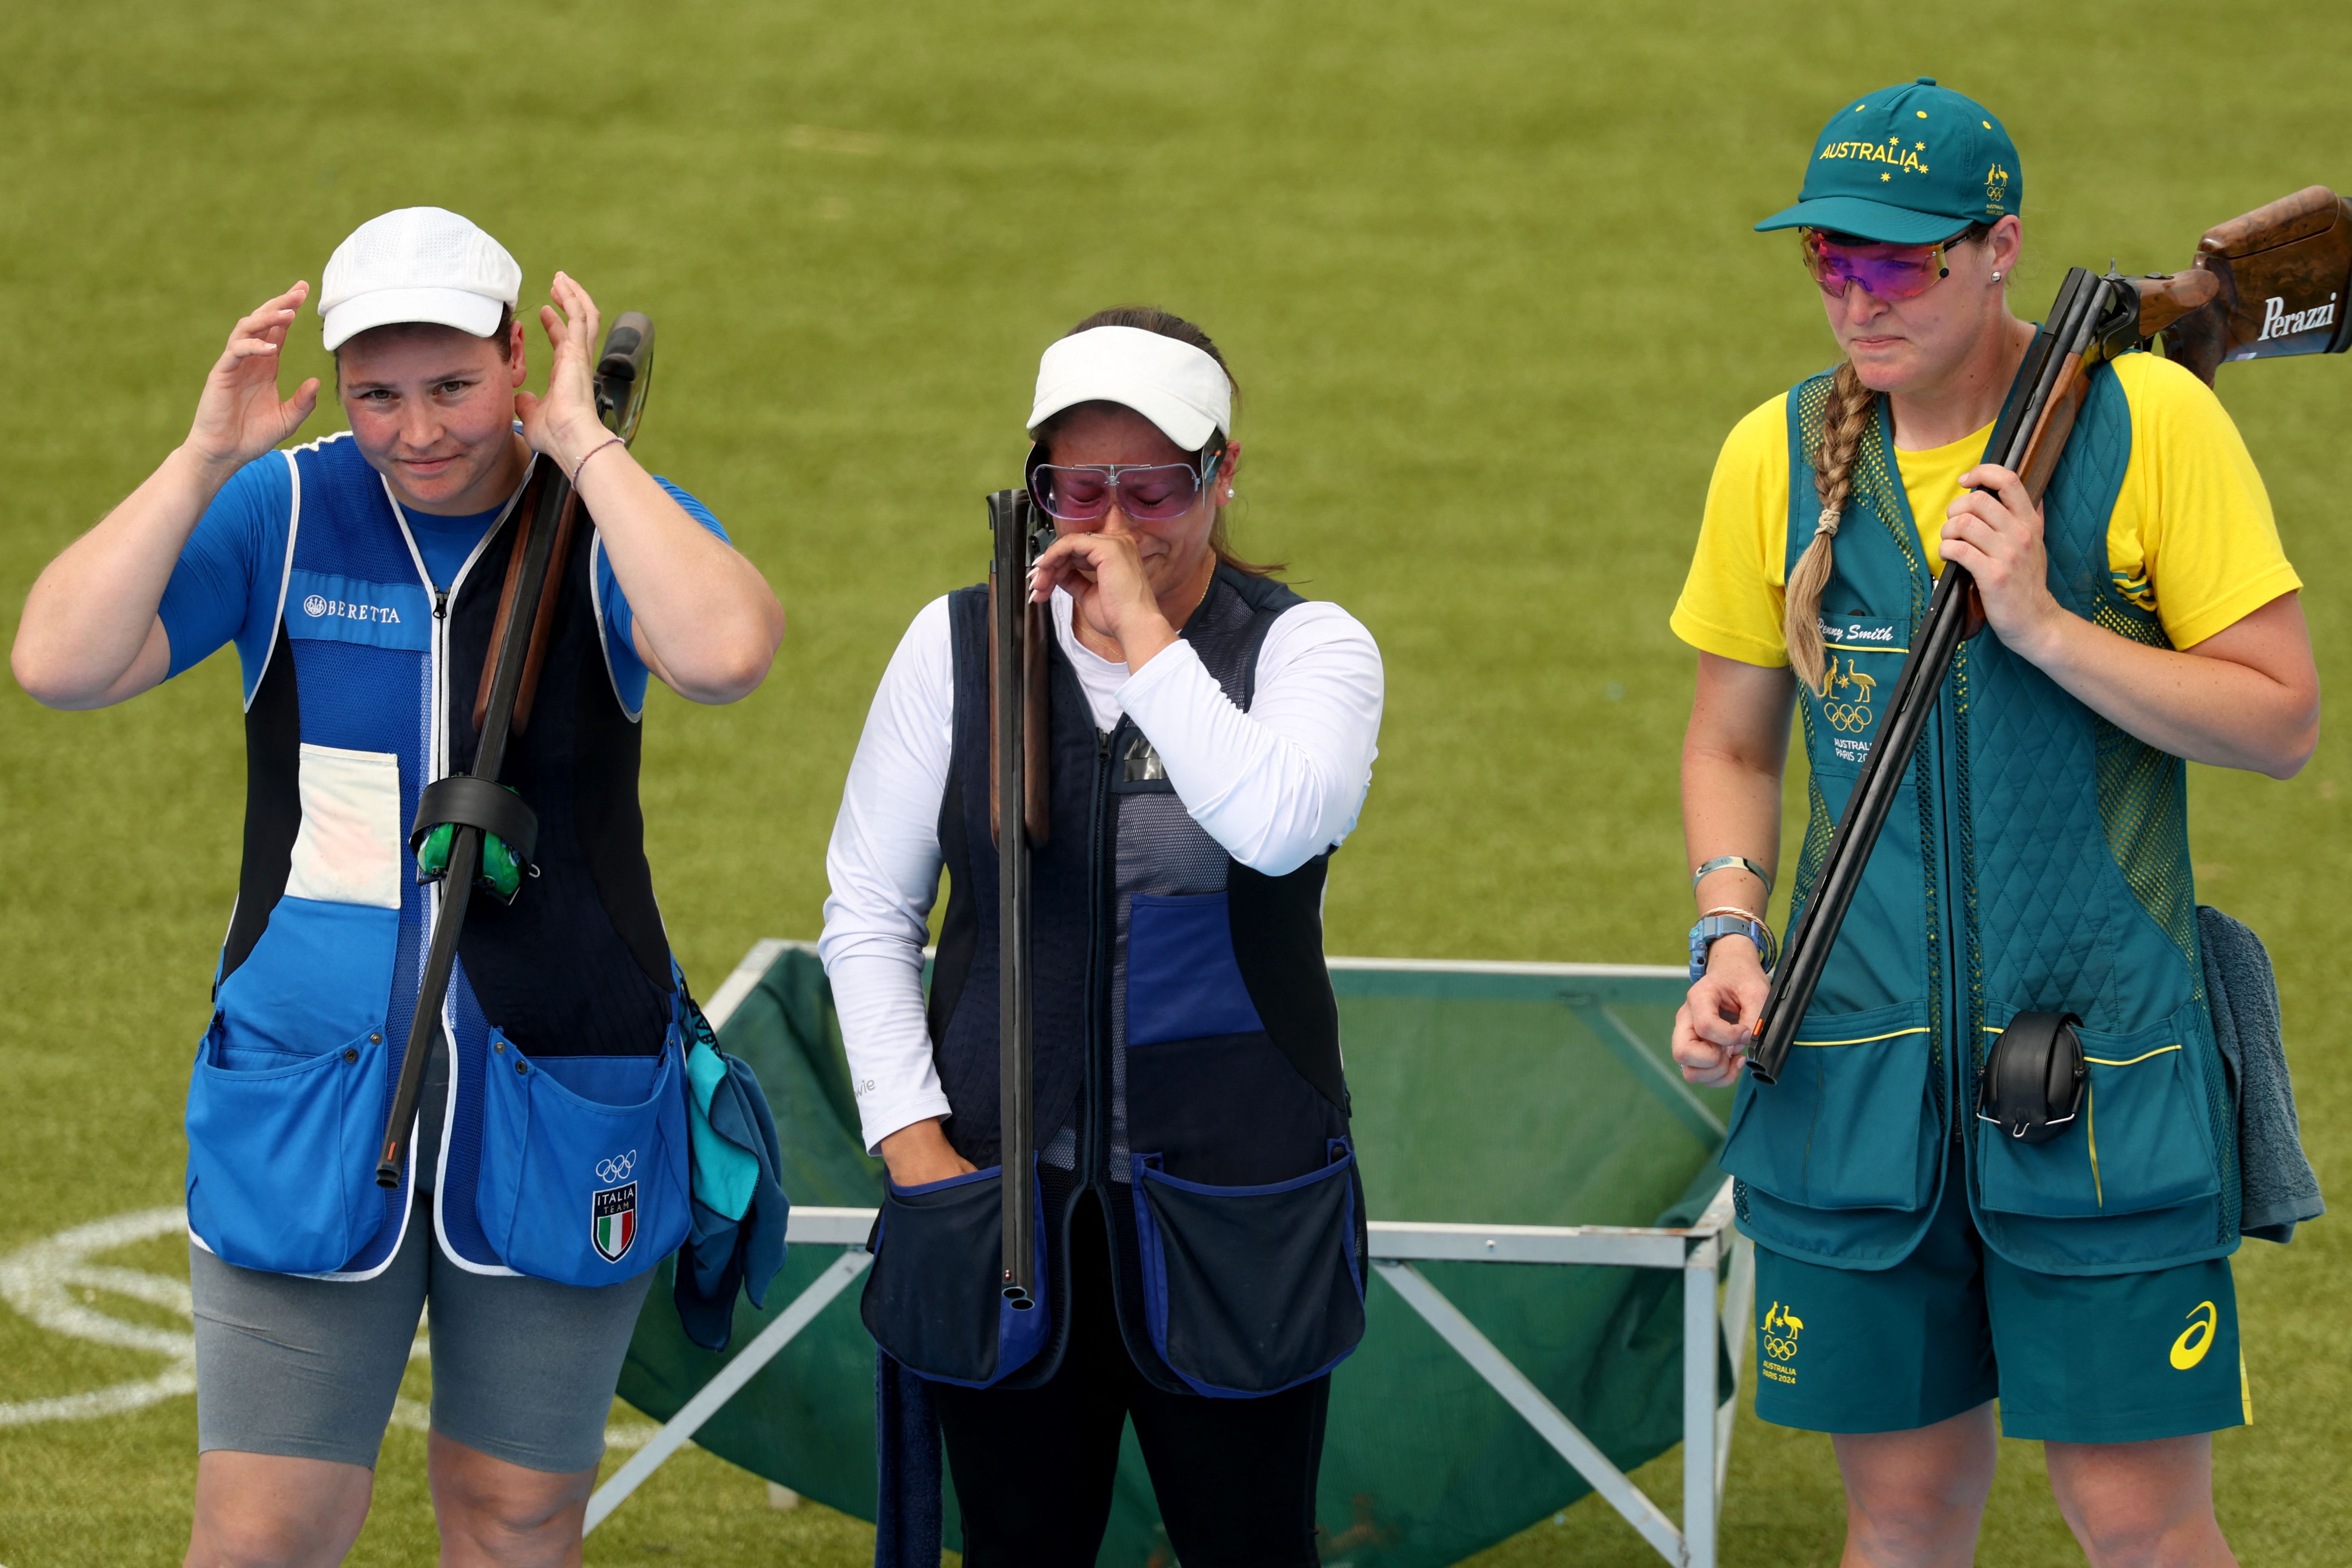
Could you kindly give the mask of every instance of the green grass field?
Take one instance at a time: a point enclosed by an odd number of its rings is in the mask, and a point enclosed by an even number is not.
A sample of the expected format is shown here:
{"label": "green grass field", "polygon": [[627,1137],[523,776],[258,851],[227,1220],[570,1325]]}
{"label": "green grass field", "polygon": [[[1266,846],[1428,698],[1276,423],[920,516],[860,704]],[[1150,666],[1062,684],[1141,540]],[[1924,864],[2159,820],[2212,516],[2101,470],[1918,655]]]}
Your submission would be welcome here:
{"label": "green grass field", "polygon": [[[653,704],[645,791],[656,874],[680,957],[706,990],[757,936],[816,934],[824,841],[872,683],[913,610],[983,567],[982,494],[1014,474],[1036,352],[1076,318],[1110,302],[1160,301],[1208,325],[1245,386],[1240,544],[1361,616],[1383,643],[1391,688],[1376,787],[1329,894],[1335,952],[1672,963],[1687,919],[1673,773],[1693,659],[1665,629],[1714,451],[1732,421],[1833,352],[1788,241],[1747,227],[1791,197],[1811,136],[1842,96],[1930,72],[2002,112],[2024,154],[2029,247],[2016,298],[2038,310],[2069,264],[2178,267],[2205,226],[2313,181],[2352,185],[2342,77],[2352,10],[2303,1],[2244,15],[2170,0],[2120,10],[2030,4],[1857,10],[1780,0],[1696,0],[1675,8],[1398,0],[1349,5],[909,1],[853,15],[793,1],[687,0],[665,7],[92,4],[0,13],[7,197],[0,208],[0,297],[11,341],[0,634],[37,571],[176,442],[227,325],[386,207],[436,202],[480,219],[523,261],[530,300],[557,266],[661,325],[661,391],[639,450],[709,501],[783,595],[793,626],[766,688],[734,709]],[[236,876],[243,770],[235,670],[225,656],[120,711],[70,716],[0,690],[0,1252],[181,1197],[185,1072]],[[2257,1425],[2217,1440],[2221,1517],[2248,1564],[2336,1564],[2352,1554],[2352,1336],[2341,1307],[2352,1242],[2338,1218],[2239,1261]],[[2312,1156],[2341,1200],[2352,1173],[2341,886],[2352,747],[2335,731],[2292,784],[2197,771],[2199,890],[2262,930],[2276,954]],[[0,1426],[0,1563],[18,1568],[176,1562],[194,1466],[194,1400],[179,1393],[115,1414]],[[2269,481],[2327,676],[2352,676],[2347,365],[2305,360],[2224,371],[2221,388]],[[591,1563],[863,1563],[871,1531],[817,1507],[774,1512],[760,1479],[695,1451],[661,1474],[590,1542]],[[0,1405],[172,1377],[174,1305],[79,1289],[49,1303],[77,1334],[0,1310]],[[1833,1563],[1843,1516],[1827,1440],[1741,1420],[1731,1464],[1727,1563]],[[2078,1562],[2028,1444],[2008,1446],[1979,1561],[2006,1565]],[[425,1563],[434,1551],[419,1432],[394,1427],[357,1563]],[[1656,1561],[1591,1500],[1480,1559],[1496,1567]],[[102,1260],[184,1279],[184,1248],[151,1230]],[[77,1308],[146,1331],[96,1343]],[[326,368],[311,318],[299,335],[298,374]],[[1642,1478],[1675,1507],[1673,1455]]]}

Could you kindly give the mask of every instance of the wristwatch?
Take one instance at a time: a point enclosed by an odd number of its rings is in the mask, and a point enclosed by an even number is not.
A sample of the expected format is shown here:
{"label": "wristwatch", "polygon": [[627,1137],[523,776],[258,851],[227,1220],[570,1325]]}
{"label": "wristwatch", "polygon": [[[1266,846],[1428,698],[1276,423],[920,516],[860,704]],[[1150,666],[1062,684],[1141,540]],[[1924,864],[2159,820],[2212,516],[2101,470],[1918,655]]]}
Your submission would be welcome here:
{"label": "wristwatch", "polygon": [[1747,936],[1754,944],[1764,967],[1769,973],[1776,959],[1769,931],[1761,922],[1729,915],[1712,915],[1700,919],[1688,931],[1689,978],[1693,983],[1705,975],[1708,950],[1715,940],[1734,934]]}

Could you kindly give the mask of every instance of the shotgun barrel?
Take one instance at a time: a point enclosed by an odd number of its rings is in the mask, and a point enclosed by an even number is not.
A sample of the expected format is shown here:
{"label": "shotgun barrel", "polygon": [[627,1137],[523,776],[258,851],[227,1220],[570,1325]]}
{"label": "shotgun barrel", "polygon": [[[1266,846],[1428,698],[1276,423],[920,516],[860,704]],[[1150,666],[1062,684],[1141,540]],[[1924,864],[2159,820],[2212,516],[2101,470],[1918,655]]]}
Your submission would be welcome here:
{"label": "shotgun barrel", "polygon": [[1033,1309],[1037,1300],[1035,1163],[1032,850],[1045,838],[1045,690],[1047,624],[1044,606],[1029,604],[1028,579],[1036,547],[1034,511],[1025,489],[992,493],[987,504],[993,547],[990,572],[991,820],[998,858],[1002,1243],[1000,1287],[1005,1300],[1017,1310]]}
{"label": "shotgun barrel", "polygon": [[[1870,749],[1771,980],[1768,997],[1753,1026],[1747,1066],[1767,1086],[1779,1079],[1880,832],[1933,711],[1959,647],[1969,630],[1971,584],[1964,568],[1946,563],[1889,698],[1880,735]],[[2071,268],[2043,327],[2037,333],[2011,386],[1986,451],[1986,460],[2018,472],[2037,502],[2054,470],[2087,388],[2085,370],[2119,343],[2137,342],[2139,292],[2127,280]]]}
{"label": "shotgun barrel", "polygon": [[[541,613],[552,572],[560,571],[556,545],[567,535],[578,500],[551,460],[538,483],[511,603],[500,620],[490,658],[492,675],[480,721],[472,777],[497,782],[529,671],[534,675],[553,616]],[[480,861],[482,828],[460,822],[453,834],[438,911],[381,1146],[375,1181],[386,1190],[399,1186],[417,1112],[425,1067],[441,1017]],[[634,310],[617,318],[606,339],[594,377],[599,416],[625,441],[632,440],[650,387],[654,338],[651,321]]]}

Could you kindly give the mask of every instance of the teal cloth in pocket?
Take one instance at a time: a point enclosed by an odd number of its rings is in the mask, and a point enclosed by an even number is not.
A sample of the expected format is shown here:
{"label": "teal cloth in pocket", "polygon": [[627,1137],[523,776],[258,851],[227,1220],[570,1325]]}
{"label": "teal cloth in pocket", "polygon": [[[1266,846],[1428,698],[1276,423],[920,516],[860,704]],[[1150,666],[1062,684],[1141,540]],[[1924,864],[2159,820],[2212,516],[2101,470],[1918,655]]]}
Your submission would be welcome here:
{"label": "teal cloth in pocket", "polygon": [[688,1108],[691,1145],[691,1184],[694,1200],[731,1220],[740,1220],[748,1210],[758,1189],[761,1173],[758,1157],[716,1131],[710,1120],[712,1098],[728,1076],[727,1063],[705,1038],[698,1038],[688,1057],[687,1067],[691,1090]]}

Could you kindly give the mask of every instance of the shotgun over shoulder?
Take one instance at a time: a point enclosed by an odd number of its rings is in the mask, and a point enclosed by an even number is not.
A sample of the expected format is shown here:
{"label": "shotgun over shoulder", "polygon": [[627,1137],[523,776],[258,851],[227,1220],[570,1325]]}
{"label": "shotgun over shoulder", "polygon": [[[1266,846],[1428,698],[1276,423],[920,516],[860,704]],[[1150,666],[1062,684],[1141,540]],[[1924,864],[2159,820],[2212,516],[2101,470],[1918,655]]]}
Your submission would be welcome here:
{"label": "shotgun over shoulder", "polygon": [[2166,353],[2210,384],[2220,363],[2321,353],[2341,353],[2352,344],[2352,319],[2347,318],[2345,294],[2352,289],[2352,205],[2326,186],[2313,185],[2209,229],[2199,244],[2194,268],[2212,275],[2220,285],[2214,300],[2187,313],[2166,332]]}

